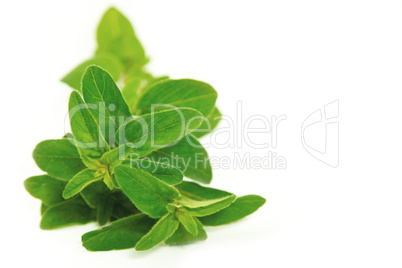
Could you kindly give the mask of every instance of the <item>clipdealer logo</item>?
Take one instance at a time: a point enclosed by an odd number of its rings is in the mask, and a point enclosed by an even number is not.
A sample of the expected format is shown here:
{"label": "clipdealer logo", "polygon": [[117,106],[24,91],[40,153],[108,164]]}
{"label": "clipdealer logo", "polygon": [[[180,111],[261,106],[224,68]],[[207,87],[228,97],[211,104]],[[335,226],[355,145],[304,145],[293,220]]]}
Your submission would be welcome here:
{"label": "clipdealer logo", "polygon": [[308,153],[318,160],[329,166],[335,168],[339,166],[339,100],[335,100],[321,108],[316,110],[307,117],[302,124],[301,131],[301,141],[303,146]]}

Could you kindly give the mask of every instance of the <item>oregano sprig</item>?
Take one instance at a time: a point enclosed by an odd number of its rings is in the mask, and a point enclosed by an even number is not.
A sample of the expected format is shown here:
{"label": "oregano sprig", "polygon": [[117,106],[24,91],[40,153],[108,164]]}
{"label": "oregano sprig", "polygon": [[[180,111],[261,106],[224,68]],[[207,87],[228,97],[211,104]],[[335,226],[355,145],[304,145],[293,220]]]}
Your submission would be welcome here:
{"label": "oregano sprig", "polygon": [[[94,56],[79,65],[61,80],[74,89],[70,96],[68,107],[71,131],[60,139],[42,141],[34,150],[33,157],[39,168],[48,174],[29,178],[25,182],[25,188],[32,196],[41,200],[42,229],[53,229],[74,224],[84,224],[95,220],[101,226],[111,223],[105,227],[87,233],[82,236],[83,247],[92,251],[102,251],[131,248],[138,250],[148,250],[163,242],[168,245],[184,244],[207,239],[205,226],[214,226],[226,224],[240,219],[254,212],[265,203],[265,199],[256,195],[237,197],[229,192],[202,186],[198,183],[211,183],[212,171],[207,152],[197,139],[213,131],[222,116],[216,107],[217,93],[211,85],[200,81],[189,79],[172,80],[167,77],[153,77],[145,68],[148,59],[129,21],[117,9],[111,8],[104,14],[97,31],[98,47]],[[199,163],[198,158],[203,158],[203,164]],[[116,83],[123,86],[122,92]],[[194,181],[183,180],[184,176]]]}

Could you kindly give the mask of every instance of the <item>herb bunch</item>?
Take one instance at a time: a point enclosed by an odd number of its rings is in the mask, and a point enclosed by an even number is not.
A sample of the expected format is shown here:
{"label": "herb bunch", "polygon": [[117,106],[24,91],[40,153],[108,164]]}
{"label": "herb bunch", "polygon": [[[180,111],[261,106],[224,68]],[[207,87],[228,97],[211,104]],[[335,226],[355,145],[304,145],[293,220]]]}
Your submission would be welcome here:
{"label": "herb bunch", "polygon": [[[237,197],[229,192],[202,186],[198,183],[209,184],[212,178],[212,171],[207,152],[197,139],[213,131],[222,116],[215,105],[217,94],[213,87],[204,82],[188,79],[173,80],[166,77],[154,77],[144,69],[148,59],[129,22],[117,9],[111,8],[104,15],[99,25],[97,33],[98,49],[93,57],[78,66],[61,80],[74,88],[69,100],[69,113],[71,132],[60,139],[46,140],[38,144],[32,155],[38,167],[48,174],[28,178],[24,183],[28,193],[42,201],[42,219],[40,225],[42,229],[53,229],[74,224],[83,224],[93,221],[104,227],[82,235],[83,246],[90,251],[101,251],[131,248],[138,250],[147,250],[163,242],[169,245],[183,244],[206,239],[207,235],[203,226],[218,226],[238,220],[254,212],[265,203],[265,199],[256,195]],[[115,81],[123,87],[121,92]],[[194,181],[185,181],[184,177]]]}

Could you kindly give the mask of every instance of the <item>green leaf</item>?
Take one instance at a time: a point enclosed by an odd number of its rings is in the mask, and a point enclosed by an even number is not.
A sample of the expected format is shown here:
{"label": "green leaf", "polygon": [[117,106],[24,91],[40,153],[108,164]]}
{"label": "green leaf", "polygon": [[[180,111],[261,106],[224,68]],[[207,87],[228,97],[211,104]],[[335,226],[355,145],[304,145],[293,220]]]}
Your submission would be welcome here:
{"label": "green leaf", "polygon": [[96,177],[94,175],[96,171],[88,169],[85,169],[72,178],[67,184],[65,188],[63,194],[64,199],[68,199],[79,193],[80,191],[93,182],[101,180],[103,177],[100,176]]}
{"label": "green leaf", "polygon": [[[138,209],[134,211],[134,213],[132,212],[123,205],[121,204],[114,204],[112,216],[111,220],[112,222],[129,216],[141,213]],[[130,200],[130,205],[131,203],[134,209],[135,207]]]}
{"label": "green leaf", "polygon": [[115,200],[113,211],[113,219],[119,219],[135,214],[137,214],[142,213],[135,206],[127,196],[120,190],[116,191],[114,189],[113,196]]}
{"label": "green leaf", "polygon": [[36,176],[28,178],[24,181],[24,185],[26,189],[32,196],[41,200],[46,207],[56,204],[63,201],[62,193],[67,182],[45,175],[39,175],[41,176]]}
{"label": "green leaf", "polygon": [[45,230],[49,230],[71,225],[76,224],[85,224],[93,220],[95,215],[95,211],[88,207],[84,200],[79,196],[75,197],[75,198],[59,203],[48,208],[44,213],[41,220],[40,227]]}
{"label": "green leaf", "polygon": [[225,191],[208,187],[205,187],[193,182],[183,181],[182,183],[176,186],[177,189],[182,195],[194,200],[202,201],[205,200],[216,199],[223,198],[228,196],[232,196],[233,194]]}
{"label": "green leaf", "polygon": [[152,227],[156,221],[148,217],[144,214],[137,214],[119,220],[106,227],[86,233],[82,237],[83,246],[88,250],[93,251],[103,251],[127,249],[135,247],[137,243]]}
{"label": "green leaf", "polygon": [[138,76],[128,79],[125,85],[122,90],[122,94],[132,114],[135,114],[135,104],[138,97],[139,92],[142,91],[145,86],[148,82],[140,76],[136,77]]}
{"label": "green leaf", "polygon": [[136,103],[138,96],[148,88],[154,84],[158,82],[168,78],[167,76],[155,78],[148,73],[147,73],[140,70],[127,75],[130,76],[126,79],[126,83],[122,91],[123,96],[129,106],[130,110],[134,115],[135,112]]}
{"label": "green leaf", "polygon": [[185,177],[195,180],[199,182],[207,184],[211,182],[212,178],[212,170],[209,159],[207,151],[203,147],[196,138],[191,135],[188,135],[174,145],[169,147],[162,148],[153,152],[146,157],[156,162],[160,162],[169,164],[176,167],[182,171]]}
{"label": "green leaf", "polygon": [[150,161],[146,159],[141,159],[135,160],[127,159],[121,164],[127,165],[134,168],[143,170],[149,173],[160,180],[170,185],[174,185],[182,183],[183,178],[183,173],[177,168],[167,164]]}
{"label": "green leaf", "polygon": [[192,216],[186,209],[182,207],[177,209],[174,214],[180,222],[191,235],[196,236],[198,232],[197,225],[194,218]]}
{"label": "green leaf", "polygon": [[82,170],[86,168],[82,161],[75,145],[71,143],[69,139],[59,139],[57,140],[46,140],[39,143],[36,147],[33,152],[33,157],[36,163],[40,169],[48,173],[50,176],[68,181],[75,175]]}
{"label": "green leaf", "polygon": [[62,139],[66,139],[70,140],[71,143],[74,144],[75,147],[74,138],[72,134],[73,133],[66,133],[62,138]]}
{"label": "green leaf", "polygon": [[105,197],[100,200],[99,205],[97,211],[97,220],[99,225],[105,225],[110,219],[113,213],[114,203],[111,199],[110,201],[110,196],[103,196]]}
{"label": "green leaf", "polygon": [[129,167],[124,165],[121,165],[115,168],[115,176],[123,191],[135,205],[135,206],[148,215],[153,218],[158,218],[163,216],[167,211],[165,206],[175,199],[179,194],[175,188],[166,184],[155,177],[144,171]]}
{"label": "green leaf", "polygon": [[116,190],[110,191],[107,187],[105,183],[101,181],[97,181],[84,188],[80,193],[83,198],[88,205],[92,208],[97,208],[97,216],[98,222],[103,225],[106,217],[106,223],[113,216],[114,219],[119,219],[131,215],[139,213],[139,211],[125,194],[120,190]]}
{"label": "green leaf", "polygon": [[41,205],[40,212],[41,210],[41,214],[42,216],[49,207],[43,203]]}
{"label": "green leaf", "polygon": [[207,235],[202,225],[197,219],[198,218],[194,218],[194,219],[196,223],[198,232],[196,236],[194,236],[187,231],[185,227],[181,224],[180,225],[174,234],[165,241],[165,244],[170,245],[179,245],[186,244],[198,241],[202,241],[207,239]]}
{"label": "green leaf", "polygon": [[92,208],[97,208],[100,200],[105,193],[109,193],[110,191],[107,187],[105,183],[102,181],[95,181],[83,189],[81,190],[80,194],[87,204]]}
{"label": "green leaf", "polygon": [[203,122],[202,123],[199,128],[192,133],[195,137],[200,138],[212,132],[220,122],[222,115],[219,110],[215,107],[214,108],[208,116],[204,118]]}
{"label": "green leaf", "polygon": [[[115,183],[114,175],[109,175],[111,174],[107,171],[101,175],[103,175],[103,180],[104,182],[110,190],[112,190],[116,188],[119,188],[119,184],[117,183]],[[99,171],[102,172],[104,171]]]}
{"label": "green leaf", "polygon": [[[109,147],[103,135],[101,135],[100,129],[98,124],[93,117],[87,105],[83,101],[80,96],[78,92],[72,92],[70,96],[69,105],[69,111],[70,123],[73,134],[77,148],[81,155],[87,156],[91,158],[100,158],[104,152],[108,151]],[[93,106],[92,109],[96,109]]]}
{"label": "green leaf", "polygon": [[234,201],[236,197],[235,195],[230,195],[232,196],[229,196],[217,199],[205,200],[204,201],[192,200],[188,198],[182,196],[182,199],[180,199],[180,203],[187,208],[188,212],[193,216],[200,217],[206,216],[217,212],[227,207]]}
{"label": "green leaf", "polygon": [[202,121],[202,115],[196,110],[188,108],[183,108],[179,109],[172,109],[145,115],[136,118],[120,127],[116,134],[116,140],[121,144],[125,144],[129,143],[133,148],[133,152],[138,154],[139,157],[147,155],[153,151],[165,147],[178,140],[190,133],[199,126]]}
{"label": "green leaf", "polygon": [[119,89],[108,72],[96,66],[89,66],[86,70],[82,79],[82,91],[85,102],[89,105],[92,105],[97,108],[88,110],[92,113],[93,117],[99,126],[108,144],[112,147],[114,146],[114,135],[119,126],[124,123],[127,118],[131,117],[131,114],[127,105]]}
{"label": "green leaf", "polygon": [[126,145],[122,145],[104,154],[103,155],[100,161],[102,163],[108,166],[109,166],[109,171],[114,174],[114,168],[124,162],[124,161],[128,156],[131,152],[131,148],[130,148]]}
{"label": "green leaf", "polygon": [[95,65],[99,66],[109,72],[115,81],[118,80],[123,70],[123,67],[120,61],[117,57],[109,53],[105,53],[101,55],[97,55],[90,59],[82,63],[76,67],[69,73],[60,80],[76,90],[81,91],[81,80],[84,73],[88,66]]}
{"label": "green leaf", "polygon": [[175,216],[170,213],[168,213],[160,219],[145,236],[142,237],[140,241],[136,244],[135,249],[139,251],[142,251],[150,249],[169,238],[177,229],[179,226],[179,222]]}
{"label": "green leaf", "polygon": [[253,213],[265,203],[265,199],[257,195],[249,195],[237,198],[230,206],[214,214],[204,217],[198,219],[205,225],[210,226],[217,226],[230,223],[236,221],[245,217]]}
{"label": "green leaf", "polygon": [[82,155],[81,158],[83,162],[89,169],[96,170],[103,168],[104,166],[100,161],[100,159],[97,159],[91,158],[85,155]]}
{"label": "green leaf", "polygon": [[104,53],[111,53],[120,59],[127,69],[131,66],[137,67],[138,68],[146,64],[148,60],[145,56],[145,53],[143,48],[135,34],[133,28],[127,18],[114,8],[110,8],[104,15],[99,24],[97,31],[97,37],[98,47],[97,54]]}
{"label": "green leaf", "polygon": [[[188,79],[172,80],[165,80],[155,84],[145,91],[138,99],[135,110],[139,114],[143,114],[153,112],[159,109],[163,109],[175,107],[187,107],[195,109],[199,111],[206,116],[210,114],[215,105],[217,97],[217,92],[208,84],[200,81]],[[157,108],[153,105],[160,104]],[[151,110],[153,106],[155,110]]]}

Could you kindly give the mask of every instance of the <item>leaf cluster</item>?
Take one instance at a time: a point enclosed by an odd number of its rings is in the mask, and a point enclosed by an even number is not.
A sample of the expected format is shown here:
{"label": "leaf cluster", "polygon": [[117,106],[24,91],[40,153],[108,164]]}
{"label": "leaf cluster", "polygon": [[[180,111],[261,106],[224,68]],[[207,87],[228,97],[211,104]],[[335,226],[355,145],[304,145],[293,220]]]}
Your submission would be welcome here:
{"label": "leaf cluster", "polygon": [[[255,195],[237,197],[232,193],[199,185],[211,183],[212,171],[207,152],[197,139],[211,132],[219,122],[220,112],[215,106],[217,94],[213,87],[204,82],[188,79],[173,80],[166,77],[155,78],[144,70],[148,59],[129,21],[117,9],[111,8],[104,14],[97,31],[98,47],[94,56],[78,66],[61,80],[73,88],[68,104],[71,132],[60,139],[46,140],[38,144],[33,153],[34,162],[47,174],[28,178],[24,184],[27,191],[34,197],[42,201],[42,219],[40,225],[42,229],[54,229],[75,224],[84,224],[94,221],[104,227],[82,235],[83,246],[92,251],[101,251],[131,248],[138,250],[147,250],[163,242],[169,245],[183,244],[207,239],[207,235],[204,226],[218,226],[238,220],[254,212],[265,203],[265,199]],[[115,81],[123,86],[122,92]]]}

